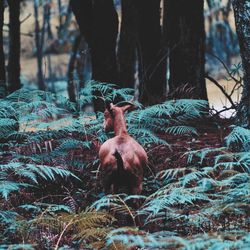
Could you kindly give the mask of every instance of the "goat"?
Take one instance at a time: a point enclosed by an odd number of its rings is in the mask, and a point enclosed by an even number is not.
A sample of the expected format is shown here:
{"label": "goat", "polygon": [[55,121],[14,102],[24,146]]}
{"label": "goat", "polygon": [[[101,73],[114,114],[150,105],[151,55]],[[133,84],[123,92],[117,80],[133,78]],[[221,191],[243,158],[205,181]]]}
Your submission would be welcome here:
{"label": "goat", "polygon": [[104,124],[103,124],[105,132],[114,131],[115,135],[114,137],[108,140],[101,146],[99,151],[100,165],[100,169],[105,193],[117,193],[122,188],[126,188],[128,194],[138,195],[142,192],[143,171],[148,162],[147,154],[141,145],[130,136],[127,131],[124,113],[135,105],[129,102],[121,102],[115,105],[111,103],[104,113]]}

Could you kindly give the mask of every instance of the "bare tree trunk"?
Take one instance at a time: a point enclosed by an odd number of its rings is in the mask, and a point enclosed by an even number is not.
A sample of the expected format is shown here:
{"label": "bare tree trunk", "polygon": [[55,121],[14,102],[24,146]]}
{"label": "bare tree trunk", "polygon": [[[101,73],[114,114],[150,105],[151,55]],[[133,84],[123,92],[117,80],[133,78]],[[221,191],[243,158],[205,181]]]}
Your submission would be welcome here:
{"label": "bare tree trunk", "polygon": [[207,99],[207,94],[205,82],[205,39],[204,18],[203,14],[204,2],[203,0],[165,0],[165,12],[167,25],[166,29],[170,55],[170,90],[172,93],[188,84],[192,90],[192,96],[182,93],[182,98],[190,98]]}
{"label": "bare tree trunk", "polygon": [[50,0],[47,2],[48,3],[44,5],[44,9],[46,22],[46,26],[48,37],[49,39],[53,39],[53,33],[51,27],[51,0]]}
{"label": "bare tree trunk", "polygon": [[19,21],[20,15],[20,0],[8,0],[9,10],[9,48],[8,69],[8,84],[9,84],[8,88],[10,93],[11,93],[21,88],[20,73],[20,51],[21,47],[20,34],[20,19]]}
{"label": "bare tree trunk", "polygon": [[74,73],[76,61],[77,54],[78,50],[81,40],[81,35],[77,35],[74,42],[71,55],[70,58],[68,68],[68,92],[69,98],[71,102],[76,102],[76,88],[75,84]]}
{"label": "bare tree trunk", "polygon": [[58,27],[58,37],[60,37],[61,32],[63,24],[62,17],[62,5],[61,0],[57,0],[58,10],[59,14],[58,19],[59,24]]}
{"label": "bare tree trunk", "polygon": [[5,63],[5,58],[3,46],[3,33],[4,15],[4,8],[5,10],[4,1],[2,0],[0,0],[0,98],[4,98],[5,97],[7,92],[6,81]]}
{"label": "bare tree trunk", "polygon": [[244,127],[250,128],[250,4],[249,0],[233,0],[233,6],[235,18],[236,27],[240,48],[241,55],[242,59],[242,65],[244,74],[243,78],[244,84],[242,98],[237,112],[237,116],[239,124]]}
{"label": "bare tree trunk", "polygon": [[92,62],[92,78],[99,81],[117,83],[117,78],[116,49],[116,42],[118,31],[118,17],[112,0],[88,0],[80,2],[76,0],[71,0],[72,9],[75,15],[80,28],[80,30],[88,44],[91,52]]}
{"label": "bare tree trunk", "polygon": [[118,32],[118,17],[112,0],[93,0],[93,34],[92,39],[90,47],[92,58],[92,77],[96,80],[109,82],[113,83],[117,83],[118,77],[117,67],[116,60],[116,44]]}
{"label": "bare tree trunk", "polygon": [[86,69],[86,65],[87,61],[88,53],[87,54],[88,49],[86,41],[82,38],[79,47],[77,56],[76,67],[77,74],[79,82],[79,89],[83,88],[86,78],[85,80],[85,75],[84,73]]}
{"label": "bare tree trunk", "polygon": [[43,56],[44,30],[44,26],[42,30],[40,29],[39,18],[39,2],[38,0],[34,0],[34,4],[35,22],[35,36],[36,50],[37,62],[38,70],[37,74],[38,80],[38,86],[40,90],[45,90],[46,88],[44,80],[43,69]]}
{"label": "bare tree trunk", "polygon": [[162,100],[165,96],[165,87],[166,79],[165,74],[166,70],[165,66],[166,56],[164,51],[162,48],[162,37],[160,21],[160,0],[135,0],[134,3],[136,10],[137,39],[137,47],[138,51],[139,61],[140,101],[145,104],[151,104],[156,103]]}
{"label": "bare tree trunk", "polygon": [[70,3],[68,6],[66,15],[65,20],[62,25],[62,26],[59,30],[58,35],[58,39],[59,41],[61,40],[63,44],[67,38],[68,34],[68,28],[70,25],[72,17],[72,13]]}
{"label": "bare tree trunk", "polygon": [[[116,58],[116,43],[118,32],[118,17],[114,5],[113,0],[84,0],[86,1],[71,0],[70,3],[73,11],[76,17],[80,30],[86,41],[90,50],[91,55],[92,67],[92,79],[103,82],[117,83],[118,78],[118,74]],[[95,110],[103,110],[104,107],[102,102],[98,100],[94,102]]]}
{"label": "bare tree trunk", "polygon": [[118,57],[120,80],[120,86],[125,87],[134,88],[135,82],[135,71],[136,49],[136,19],[135,21],[136,12],[134,4],[134,0],[122,0],[121,4],[122,8],[122,17],[120,37],[119,44],[118,53]]}

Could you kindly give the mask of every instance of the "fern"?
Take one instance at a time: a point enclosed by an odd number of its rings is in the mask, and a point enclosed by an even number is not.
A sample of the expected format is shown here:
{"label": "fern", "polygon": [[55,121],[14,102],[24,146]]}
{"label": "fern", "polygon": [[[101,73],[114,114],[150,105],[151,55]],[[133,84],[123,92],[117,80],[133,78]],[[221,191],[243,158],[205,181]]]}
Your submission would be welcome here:
{"label": "fern", "polygon": [[237,147],[235,148],[244,151],[249,151],[250,147],[250,130],[241,127],[235,126],[231,132],[225,139],[227,147]]}
{"label": "fern", "polygon": [[[73,239],[75,248],[104,249],[108,248],[115,249],[144,248],[149,249],[204,249],[223,248],[244,249],[249,241],[249,235],[238,230],[238,234],[232,233],[232,229],[247,228],[249,204],[250,163],[248,130],[235,126],[225,140],[226,147],[218,148],[205,148],[186,152],[182,158],[186,163],[166,169],[161,164],[161,171],[155,175],[145,176],[143,195],[129,196],[124,194],[103,196],[99,187],[94,187],[95,170],[98,164],[97,148],[113,134],[105,134],[102,127],[103,121],[102,114],[97,115],[84,110],[85,105],[90,105],[95,98],[113,102],[117,99],[130,100],[134,93],[132,89],[119,89],[118,86],[91,81],[80,93],[79,103],[73,104],[66,98],[41,91],[19,90],[0,102],[0,149],[0,193],[3,199],[0,215],[1,221],[0,238],[9,243],[27,242],[27,247],[38,247],[42,244],[49,249],[66,246],[68,239]],[[194,124],[206,114],[207,102],[199,100],[175,100],[145,108],[139,104],[137,110],[127,113],[126,117],[129,133],[147,149],[157,144],[169,146],[160,134],[164,133],[177,134],[198,135],[198,130]],[[121,216],[133,219],[134,227],[118,228]],[[54,193],[44,197],[42,183],[52,187]],[[139,201],[143,204],[136,210],[130,206],[131,201]],[[211,232],[217,230],[226,233],[197,235],[197,232]],[[69,181],[69,187],[58,181],[63,178]],[[84,182],[79,183],[79,173]],[[25,199],[19,199],[19,191]],[[32,246],[33,242],[38,242],[39,246]],[[15,236],[15,240],[10,239],[9,235]],[[56,189],[60,190],[58,195]],[[141,229],[137,228],[137,223]]]}
{"label": "fern", "polygon": [[199,118],[204,115],[204,111],[207,105],[207,102],[199,100],[178,100],[176,101],[168,101],[162,104],[152,106],[147,108],[143,110],[131,112],[128,116],[127,120],[129,124],[134,124],[140,128],[146,128],[155,131],[159,131],[176,134],[187,134],[191,133],[196,134],[197,132],[195,128],[188,126],[189,122]]}
{"label": "fern", "polygon": [[18,250],[22,249],[23,250],[35,250],[35,246],[34,246],[30,244],[13,244],[9,245],[0,245],[0,249],[3,250],[7,250],[9,249],[14,250]]}
{"label": "fern", "polygon": [[248,249],[250,241],[250,234],[245,234],[240,232],[234,233],[224,233],[211,235],[205,234],[190,238],[185,238],[177,236],[172,232],[164,231],[159,232],[155,233],[148,233],[131,228],[123,228],[111,231],[107,238],[107,247],[113,245],[117,244],[119,242],[123,244],[125,249],[135,248],[158,249],[174,249],[191,250],[214,249]]}
{"label": "fern", "polygon": [[[78,213],[73,213],[69,214],[67,213],[63,213],[55,214],[53,211],[52,214],[47,212],[37,216],[32,222],[34,225],[41,226],[45,226],[54,231],[62,235],[64,233],[69,232],[73,233],[73,239],[79,240],[80,242],[84,242],[93,246],[97,245],[100,246],[105,246],[105,239],[108,233],[113,229],[112,225],[116,220],[110,215],[104,212],[98,212],[91,209]],[[61,244],[57,241],[57,245]]]}
{"label": "fern", "polygon": [[4,181],[0,180],[0,192],[1,196],[7,200],[10,193],[15,191],[19,191],[21,188],[25,187],[29,187],[30,185],[24,183],[20,183],[11,181]]}
{"label": "fern", "polygon": [[[102,99],[103,101],[114,102],[115,98],[118,97],[125,100],[130,100],[134,93],[134,90],[129,88],[117,89],[117,86],[113,84],[107,83],[103,83],[95,81],[91,80],[93,81],[89,81],[83,89],[81,89],[80,94],[80,104],[83,105],[89,104],[95,99]],[[98,93],[98,95],[95,94]]]}
{"label": "fern", "polygon": [[[25,164],[18,162],[11,162],[7,164],[0,165],[0,192],[3,197],[7,200],[10,193],[13,192],[18,191],[22,188],[30,187],[31,186],[27,181],[34,184],[38,184],[38,177],[43,179],[47,181],[52,181],[56,179],[56,176],[60,176],[64,178],[71,177],[75,177],[73,178],[80,179],[69,171],[61,168],[48,166],[44,165],[29,164]],[[18,182],[9,180],[10,176],[15,177],[15,176],[23,178],[23,182]]]}

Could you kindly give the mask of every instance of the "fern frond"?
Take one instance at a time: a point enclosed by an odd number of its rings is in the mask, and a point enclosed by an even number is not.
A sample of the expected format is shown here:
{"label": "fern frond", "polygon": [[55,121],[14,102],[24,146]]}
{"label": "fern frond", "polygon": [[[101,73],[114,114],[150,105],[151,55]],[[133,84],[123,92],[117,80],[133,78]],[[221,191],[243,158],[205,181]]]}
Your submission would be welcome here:
{"label": "fern frond", "polygon": [[250,130],[237,126],[235,126],[231,132],[225,139],[227,147],[236,147],[241,150],[244,151],[249,151],[250,147]]}
{"label": "fern frond", "polygon": [[13,192],[18,191],[22,188],[31,186],[31,185],[23,183],[16,182],[3,180],[0,180],[0,193],[2,197],[6,200],[8,200],[9,195]]}

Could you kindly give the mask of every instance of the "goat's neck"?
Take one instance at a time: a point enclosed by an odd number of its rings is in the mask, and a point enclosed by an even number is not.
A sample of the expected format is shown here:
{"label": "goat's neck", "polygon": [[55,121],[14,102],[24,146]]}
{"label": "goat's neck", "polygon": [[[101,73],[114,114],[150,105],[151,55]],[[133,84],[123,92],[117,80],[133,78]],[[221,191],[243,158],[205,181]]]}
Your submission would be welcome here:
{"label": "goat's neck", "polygon": [[121,111],[121,113],[116,114],[114,120],[114,131],[116,136],[126,135],[127,133],[126,123],[125,120],[124,115]]}

